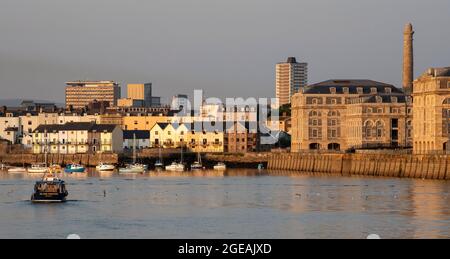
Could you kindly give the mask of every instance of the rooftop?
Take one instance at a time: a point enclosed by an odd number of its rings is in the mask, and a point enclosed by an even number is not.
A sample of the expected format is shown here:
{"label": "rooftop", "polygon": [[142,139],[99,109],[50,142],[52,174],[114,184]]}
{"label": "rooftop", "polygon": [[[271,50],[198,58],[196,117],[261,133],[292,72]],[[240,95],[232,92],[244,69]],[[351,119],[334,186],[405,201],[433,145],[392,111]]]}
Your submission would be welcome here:
{"label": "rooftop", "polygon": [[[368,94],[372,93],[372,88],[376,88],[378,93],[403,94],[402,90],[393,86],[393,85],[366,79],[348,79],[340,80],[334,79],[310,85],[305,88],[303,93],[308,94],[331,94],[331,89],[334,88],[337,94],[344,94],[344,88],[347,88],[349,94],[358,94],[358,88],[362,88],[364,94]],[[390,88],[390,92],[386,92],[386,88]]]}

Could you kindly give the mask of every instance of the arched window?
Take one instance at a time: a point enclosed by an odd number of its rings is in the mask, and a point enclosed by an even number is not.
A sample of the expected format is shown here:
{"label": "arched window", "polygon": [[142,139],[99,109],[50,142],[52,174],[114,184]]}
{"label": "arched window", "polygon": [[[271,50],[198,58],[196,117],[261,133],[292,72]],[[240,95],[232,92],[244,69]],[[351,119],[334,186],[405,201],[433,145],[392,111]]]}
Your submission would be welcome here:
{"label": "arched window", "polygon": [[320,117],[321,115],[322,114],[318,111],[314,111],[314,110],[310,112],[309,115],[311,117]]}

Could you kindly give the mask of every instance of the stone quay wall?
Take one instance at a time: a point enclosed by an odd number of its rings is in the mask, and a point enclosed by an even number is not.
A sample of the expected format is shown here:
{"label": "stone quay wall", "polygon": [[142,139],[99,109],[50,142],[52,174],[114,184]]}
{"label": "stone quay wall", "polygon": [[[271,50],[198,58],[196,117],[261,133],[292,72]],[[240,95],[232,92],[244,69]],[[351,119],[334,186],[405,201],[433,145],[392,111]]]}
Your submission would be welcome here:
{"label": "stone quay wall", "polygon": [[446,155],[408,155],[402,154],[398,155],[392,154],[329,154],[307,153],[288,153],[286,154],[272,154],[269,159],[268,164],[268,169],[305,172],[339,174],[346,176],[356,175],[388,177],[412,178],[445,180],[450,180],[450,156]]}
{"label": "stone quay wall", "polygon": [[[100,162],[116,164],[118,163],[118,154],[54,154],[47,154],[47,162],[50,164],[56,163],[55,164],[65,165],[71,163],[77,163],[82,164],[88,166],[96,166]],[[41,163],[45,162],[45,154],[4,154],[0,156],[0,161],[7,164],[14,165],[22,165],[24,162],[27,166],[33,163]]]}

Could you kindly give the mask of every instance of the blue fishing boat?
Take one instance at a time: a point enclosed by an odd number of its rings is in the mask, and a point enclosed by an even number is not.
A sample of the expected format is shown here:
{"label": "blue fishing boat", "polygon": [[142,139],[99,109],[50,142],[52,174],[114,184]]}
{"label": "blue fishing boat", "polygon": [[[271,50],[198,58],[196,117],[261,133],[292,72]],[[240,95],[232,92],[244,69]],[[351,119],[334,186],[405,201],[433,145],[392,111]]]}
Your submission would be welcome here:
{"label": "blue fishing boat", "polygon": [[65,169],[64,171],[67,173],[84,173],[86,168],[84,166],[77,164],[68,164]]}

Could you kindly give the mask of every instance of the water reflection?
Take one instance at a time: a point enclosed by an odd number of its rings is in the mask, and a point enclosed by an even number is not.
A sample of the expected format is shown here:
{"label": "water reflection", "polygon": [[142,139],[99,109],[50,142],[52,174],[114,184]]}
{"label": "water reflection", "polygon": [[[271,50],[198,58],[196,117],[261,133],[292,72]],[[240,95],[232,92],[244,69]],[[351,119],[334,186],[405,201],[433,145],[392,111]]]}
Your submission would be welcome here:
{"label": "water reflection", "polygon": [[[61,174],[60,177],[66,180],[69,193],[67,204],[35,206],[28,202],[34,181],[41,177],[36,175],[0,173],[0,238],[11,237],[23,238],[28,237],[64,238],[71,233],[77,233],[86,238],[299,238],[364,238],[369,234],[375,233],[384,238],[449,238],[450,211],[449,194],[450,183],[446,181],[430,181],[407,179],[364,177],[345,177],[337,175],[272,171],[244,170],[176,172],[151,172],[144,174],[123,175],[116,172],[96,172],[91,169],[86,174]],[[48,227],[42,229],[42,223]]]}

